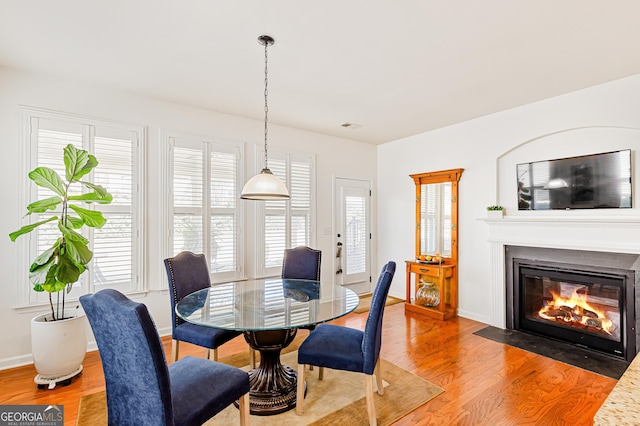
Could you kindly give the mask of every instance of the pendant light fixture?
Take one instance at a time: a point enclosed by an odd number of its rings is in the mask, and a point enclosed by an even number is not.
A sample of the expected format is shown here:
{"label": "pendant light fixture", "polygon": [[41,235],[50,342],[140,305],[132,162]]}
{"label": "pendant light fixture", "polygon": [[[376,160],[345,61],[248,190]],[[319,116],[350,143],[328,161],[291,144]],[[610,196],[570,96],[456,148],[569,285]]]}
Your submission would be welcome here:
{"label": "pendant light fixture", "polygon": [[264,82],[264,167],[259,174],[253,177],[245,183],[240,196],[242,199],[259,200],[281,200],[290,198],[289,191],[281,180],[271,172],[268,166],[267,141],[268,139],[268,46],[273,45],[275,41],[273,38],[267,35],[258,36],[258,42],[264,46],[265,50],[265,66],[264,71],[265,75]]}

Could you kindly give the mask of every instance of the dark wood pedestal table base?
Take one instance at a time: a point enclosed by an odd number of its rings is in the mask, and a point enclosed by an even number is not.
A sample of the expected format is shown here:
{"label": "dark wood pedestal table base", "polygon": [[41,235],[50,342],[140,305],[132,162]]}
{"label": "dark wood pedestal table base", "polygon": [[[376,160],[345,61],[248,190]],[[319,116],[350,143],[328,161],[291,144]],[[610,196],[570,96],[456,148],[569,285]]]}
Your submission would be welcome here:
{"label": "dark wood pedestal table base", "polygon": [[256,415],[267,415],[278,414],[296,407],[297,372],[294,368],[282,364],[280,358],[281,350],[287,347],[293,340],[297,333],[297,329],[288,329],[286,330],[252,331],[244,331],[244,337],[250,347],[260,352],[260,361],[259,366],[249,372],[251,389],[250,394],[250,413]]}
{"label": "dark wood pedestal table base", "polygon": [[260,366],[250,371],[250,412],[254,415],[274,415],[290,410],[296,406],[297,372],[294,368],[282,364],[280,356],[283,349],[290,345],[296,335],[298,328],[307,327],[341,317],[351,312],[358,306],[359,298],[353,291],[339,285],[327,284],[323,294],[321,282],[315,281],[269,278],[218,284],[185,296],[176,306],[176,314],[184,321],[203,326],[242,332],[249,346],[260,353]]}

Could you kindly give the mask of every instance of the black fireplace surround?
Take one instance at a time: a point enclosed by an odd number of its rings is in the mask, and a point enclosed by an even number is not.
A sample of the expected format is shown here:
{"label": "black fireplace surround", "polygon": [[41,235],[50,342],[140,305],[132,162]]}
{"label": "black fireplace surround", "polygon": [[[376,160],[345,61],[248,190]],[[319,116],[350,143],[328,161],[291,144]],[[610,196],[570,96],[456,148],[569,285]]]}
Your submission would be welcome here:
{"label": "black fireplace surround", "polygon": [[640,295],[636,295],[636,288],[640,288],[640,254],[600,252],[517,246],[505,246],[506,299],[506,328],[515,330],[567,343],[622,359],[630,362],[638,352],[640,321],[636,315],[640,306]]}

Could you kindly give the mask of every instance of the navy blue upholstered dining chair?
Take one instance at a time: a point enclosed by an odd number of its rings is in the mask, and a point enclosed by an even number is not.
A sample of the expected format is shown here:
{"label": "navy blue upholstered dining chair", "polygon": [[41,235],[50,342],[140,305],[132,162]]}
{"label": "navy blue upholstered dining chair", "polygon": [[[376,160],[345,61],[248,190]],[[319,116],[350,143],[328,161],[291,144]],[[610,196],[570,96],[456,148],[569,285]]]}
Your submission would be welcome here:
{"label": "navy blue upholstered dining chair", "polygon": [[304,246],[284,250],[283,264],[281,277],[285,279],[296,279],[320,281],[321,261],[321,251]]}
{"label": "navy blue upholstered dining chair", "polygon": [[98,345],[106,383],[108,425],[201,425],[238,399],[240,410],[240,425],[249,425],[249,375],[240,369],[224,364],[201,358],[188,356],[167,366],[164,350],[155,325],[145,305],[132,301],[115,289],[105,289],[93,294],[81,296],[80,301],[85,311]]}
{"label": "navy blue upholstered dining chair", "polygon": [[384,393],[380,363],[381,336],[384,308],[396,266],[395,262],[390,261],[383,268],[372,296],[371,305],[364,331],[331,324],[321,324],[303,341],[298,350],[298,370],[297,403],[296,411],[300,416],[304,411],[304,386],[305,365],[314,365],[319,367],[319,377],[322,381],[324,367],[332,369],[364,373],[368,416],[370,425],[376,425],[376,415],[373,397],[373,378],[375,374],[377,391],[380,396]]}
{"label": "navy blue upholstered dining chair", "polygon": [[[191,293],[211,286],[210,275],[205,255],[184,251],[174,257],[165,259],[164,262],[171,296],[172,334],[172,362],[177,361],[179,354],[179,342],[183,341],[207,348],[206,357],[211,360],[211,350],[213,350],[213,360],[217,361],[218,357],[217,348],[223,344],[242,334],[241,332],[224,330],[188,323],[177,316],[175,310],[176,305],[182,298]],[[255,367],[255,358],[254,351],[251,351],[251,366]]]}
{"label": "navy blue upholstered dining chair", "polygon": [[[305,246],[301,246],[289,249],[285,249],[284,253],[281,277],[284,279],[295,279],[320,281],[321,263],[321,251]],[[312,331],[316,328],[315,324],[300,328]],[[314,366],[310,366],[311,371]]]}
{"label": "navy blue upholstered dining chair", "polygon": [[[285,249],[283,259],[283,264],[281,278],[286,279],[290,279],[311,280],[320,281],[321,261],[321,251],[304,246],[300,246],[295,248]],[[315,328],[315,324],[307,327],[300,327],[305,329],[312,330]]]}

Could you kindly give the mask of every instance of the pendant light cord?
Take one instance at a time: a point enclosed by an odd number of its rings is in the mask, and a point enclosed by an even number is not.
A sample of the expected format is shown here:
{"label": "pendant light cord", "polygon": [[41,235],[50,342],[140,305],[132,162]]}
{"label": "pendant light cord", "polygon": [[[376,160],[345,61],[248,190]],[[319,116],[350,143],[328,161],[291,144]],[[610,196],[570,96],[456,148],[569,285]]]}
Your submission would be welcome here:
{"label": "pendant light cord", "polygon": [[264,158],[264,169],[268,169],[267,138],[268,140],[268,101],[267,103],[268,95],[268,48],[269,42],[264,43],[265,48],[265,52],[264,83]]}

